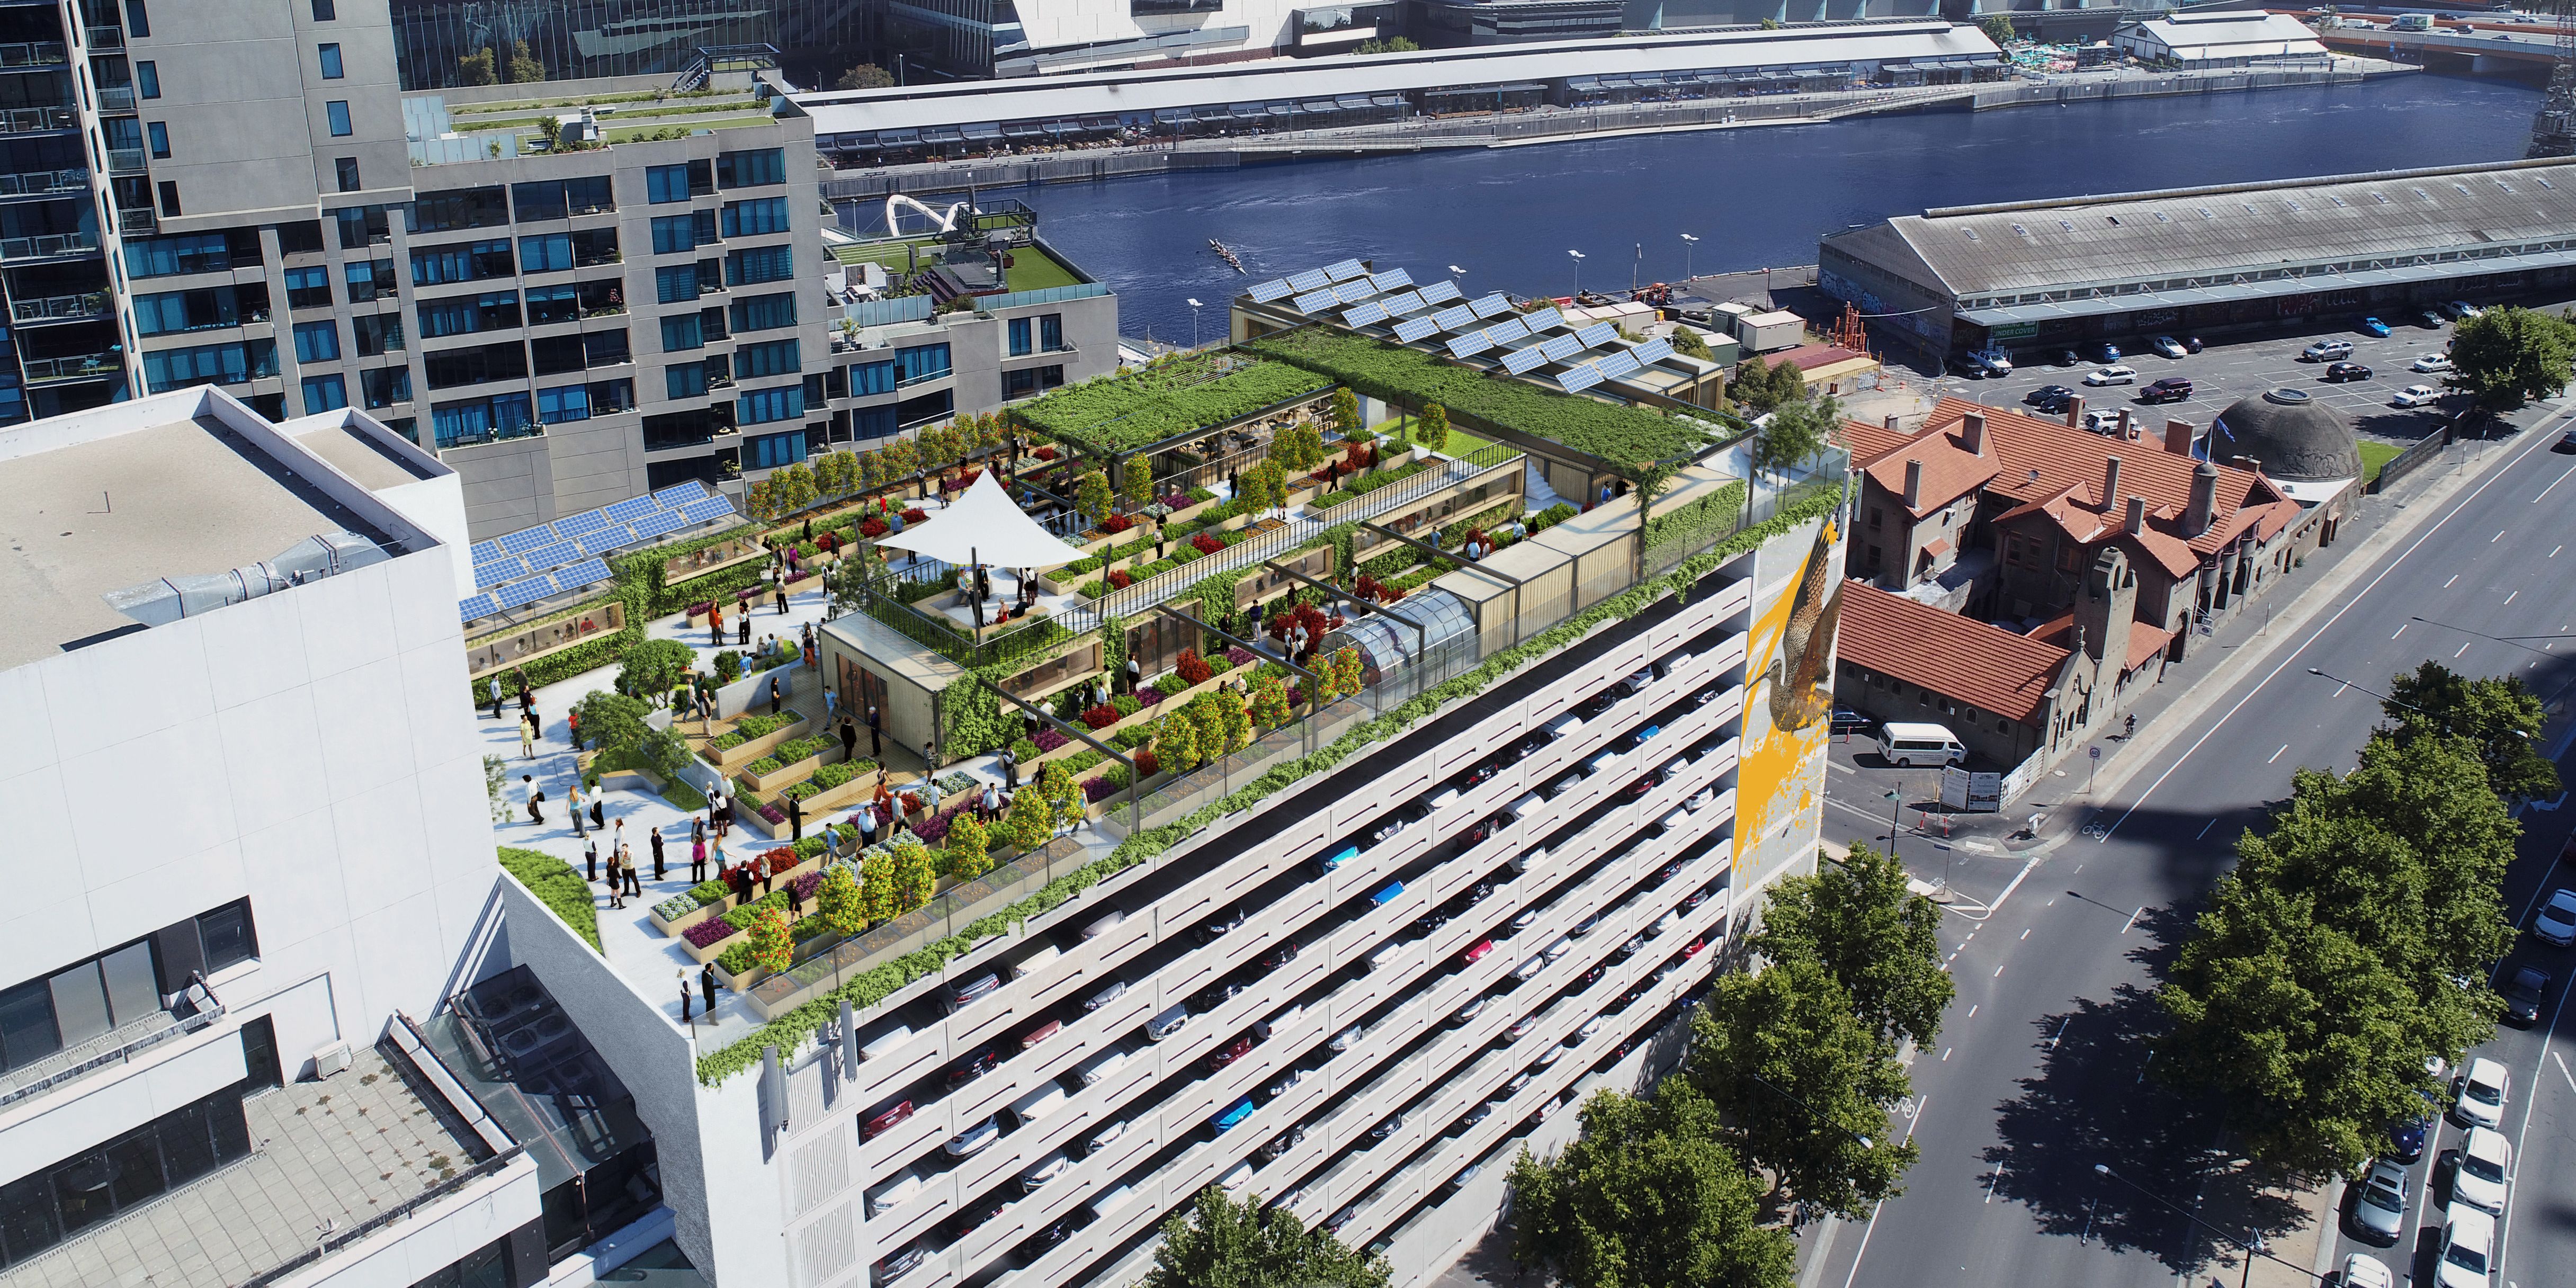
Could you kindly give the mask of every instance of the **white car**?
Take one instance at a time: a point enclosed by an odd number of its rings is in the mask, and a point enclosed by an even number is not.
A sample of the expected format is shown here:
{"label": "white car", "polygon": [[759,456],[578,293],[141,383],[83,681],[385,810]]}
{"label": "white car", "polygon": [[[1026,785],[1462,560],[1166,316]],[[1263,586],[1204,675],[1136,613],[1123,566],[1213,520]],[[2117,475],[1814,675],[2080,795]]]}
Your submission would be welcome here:
{"label": "white car", "polygon": [[2168,335],[2157,335],[2151,340],[2150,347],[2156,352],[2170,359],[2179,359],[2187,356],[2187,350],[2179,341]]}
{"label": "white car", "polygon": [[2400,407],[2417,407],[2430,405],[2436,402],[2440,396],[2439,391],[2428,385],[2416,384],[2401,389],[2392,399],[2394,405]]}
{"label": "white car", "polygon": [[2348,1255],[2343,1265],[2341,1283],[2346,1288],[2397,1288],[2394,1276],[2385,1264],[2365,1254],[2353,1253]]}
{"label": "white car", "polygon": [[2489,1215],[2455,1202],[2446,1211],[2435,1281],[2438,1288],[2489,1288],[2495,1221]]}
{"label": "white car", "polygon": [[2419,357],[2410,364],[2410,370],[2422,373],[2446,372],[2453,369],[2453,363],[2448,356],[2440,354],[2428,354]]}
{"label": "white car", "polygon": [[960,1158],[969,1157],[990,1146],[998,1137],[998,1127],[994,1119],[988,1117],[954,1137],[946,1143],[945,1150],[950,1156]]}
{"label": "white car", "polygon": [[2492,1215],[2502,1215],[2508,1195],[2512,1165],[2512,1151],[2509,1142],[2497,1131],[2481,1127],[2470,1129],[2463,1141],[2453,1182],[2453,1198]]}
{"label": "white car", "polygon": [[2465,1126],[2495,1128],[2499,1126],[2509,1097],[2510,1077],[2508,1070],[2496,1060],[2481,1057],[2474,1059],[2455,1084],[2455,1118]]}
{"label": "white car", "polygon": [[2466,319],[2480,316],[2484,310],[2465,301],[2455,300],[2446,303],[2443,307],[2454,319]]}
{"label": "white car", "polygon": [[2092,371],[2083,378],[2083,383],[2089,386],[2135,385],[2137,373],[2134,369],[2126,366],[2107,366]]}
{"label": "white car", "polygon": [[2551,945],[2564,948],[2576,943],[2576,889],[2562,887],[2556,890],[2538,912],[2532,928],[2535,935]]}

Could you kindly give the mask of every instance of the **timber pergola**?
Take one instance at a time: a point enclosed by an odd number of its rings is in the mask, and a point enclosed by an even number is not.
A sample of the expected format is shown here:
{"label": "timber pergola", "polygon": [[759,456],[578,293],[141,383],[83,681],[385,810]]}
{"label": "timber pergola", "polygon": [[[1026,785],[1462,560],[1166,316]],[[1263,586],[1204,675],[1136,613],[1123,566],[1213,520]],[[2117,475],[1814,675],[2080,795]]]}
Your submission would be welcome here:
{"label": "timber pergola", "polygon": [[1245,639],[1211,625],[1203,619],[1181,610],[1169,602],[1152,605],[1153,611],[1190,623],[1265,659],[1278,662],[1306,680],[1308,715],[1312,715],[1320,709],[1322,684],[1319,676],[1288,657],[1271,651],[1254,640]]}

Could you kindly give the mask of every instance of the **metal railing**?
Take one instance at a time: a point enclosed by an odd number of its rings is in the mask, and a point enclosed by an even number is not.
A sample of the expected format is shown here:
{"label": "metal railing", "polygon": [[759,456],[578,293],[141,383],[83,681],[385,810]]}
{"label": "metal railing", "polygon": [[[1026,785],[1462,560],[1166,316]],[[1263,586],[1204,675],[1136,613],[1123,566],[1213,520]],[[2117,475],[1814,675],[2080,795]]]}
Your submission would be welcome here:
{"label": "metal railing", "polygon": [[27,382],[53,381],[83,379],[118,373],[122,370],[116,354],[103,353],[49,358],[22,358],[22,368]]}
{"label": "metal railing", "polygon": [[20,323],[66,320],[82,320],[104,316],[108,310],[108,296],[103,293],[13,299],[11,306],[13,320]]}
{"label": "metal railing", "polygon": [[131,1062],[136,1056],[172,1038],[199,1032],[223,1017],[227,1009],[199,975],[192,977],[191,992],[202,991],[204,999],[188,1016],[166,1014],[171,1022],[167,1025],[87,1055],[37,1079],[0,1090],[0,1106],[6,1106],[43,1093],[108,1065]]}
{"label": "metal railing", "polygon": [[72,191],[86,192],[88,184],[87,171],[78,169],[55,170],[0,174],[0,196],[30,196]]}
{"label": "metal railing", "polygon": [[112,148],[107,151],[108,169],[111,174],[130,174],[143,172],[149,167],[146,152],[140,148]]}
{"label": "metal railing", "polygon": [[1028,305],[1039,305],[1109,295],[1111,290],[1107,286],[1097,283],[1078,283],[1069,285],[975,297],[974,301],[977,311],[988,313],[997,309]]}
{"label": "metal railing", "polygon": [[130,112],[136,110],[137,101],[135,91],[131,85],[118,86],[101,86],[97,90],[100,112]]}
{"label": "metal railing", "polygon": [[115,50],[124,48],[124,36],[120,27],[109,25],[94,25],[85,27],[85,42],[92,50]]}
{"label": "metal railing", "polygon": [[78,128],[78,113],[70,107],[19,107],[0,110],[0,133],[18,134],[25,133],[69,130]]}
{"label": "metal railing", "polygon": [[118,230],[121,235],[132,236],[145,236],[157,232],[157,217],[154,211],[147,208],[131,208],[118,211]]}
{"label": "metal railing", "polygon": [[0,261],[54,257],[98,250],[100,244],[96,233],[78,232],[72,233],[10,238],[0,238]]}
{"label": "metal railing", "polygon": [[69,64],[68,48],[63,42],[0,42],[0,69],[54,67]]}
{"label": "metal railing", "polygon": [[924,384],[937,380],[951,378],[954,374],[953,367],[929,372],[898,380],[895,387],[899,390]]}

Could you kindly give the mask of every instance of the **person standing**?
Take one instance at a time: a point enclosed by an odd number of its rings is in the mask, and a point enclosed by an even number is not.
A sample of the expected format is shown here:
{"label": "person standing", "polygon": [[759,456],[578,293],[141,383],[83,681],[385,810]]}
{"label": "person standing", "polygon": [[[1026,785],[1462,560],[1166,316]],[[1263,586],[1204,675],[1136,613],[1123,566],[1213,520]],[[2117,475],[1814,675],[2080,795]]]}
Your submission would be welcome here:
{"label": "person standing", "polygon": [[936,817],[940,809],[943,794],[941,786],[935,774],[925,772],[923,794],[926,805],[926,817]]}
{"label": "person standing", "polygon": [[658,882],[666,879],[665,843],[662,833],[656,828],[649,833],[655,879]]}
{"label": "person standing", "polygon": [[706,1014],[712,1019],[715,1003],[715,995],[717,985],[711,962],[703,965],[700,977],[701,992]]}
{"label": "person standing", "polygon": [[692,886],[704,884],[707,853],[706,842],[702,832],[691,841],[691,858],[690,881]]}
{"label": "person standing", "polygon": [[723,615],[720,603],[711,603],[708,616],[711,638],[710,647],[721,648],[723,641]]}
{"label": "person standing", "polygon": [[[594,828],[605,826],[604,815],[604,806],[601,798],[594,793],[590,807],[590,818]],[[622,845],[622,816],[617,822],[617,843]]]}
{"label": "person standing", "polygon": [[577,771],[569,791],[569,808],[572,825],[577,839],[586,836],[585,823],[581,793],[581,776]]}
{"label": "person standing", "polygon": [[580,720],[578,707],[568,710],[567,722],[568,726],[568,739],[577,753],[585,750],[580,729]]}
{"label": "person standing", "polygon": [[488,694],[492,710],[492,718],[496,720],[502,719],[505,699],[504,691],[500,677],[497,673],[488,678]]}
{"label": "person standing", "polygon": [[773,589],[773,594],[777,615],[788,615],[789,596],[783,581]]}
{"label": "person standing", "polygon": [[839,720],[838,731],[846,762],[855,758],[855,746],[857,739],[856,723],[845,714]]}
{"label": "person standing", "polygon": [[983,785],[978,803],[978,818],[980,822],[990,823],[997,813],[997,793],[990,783]]}
{"label": "person standing", "polygon": [[882,723],[879,709],[872,704],[867,709],[866,720],[870,738],[872,758],[882,761]]}
{"label": "person standing", "polygon": [[1126,692],[1131,696],[1135,694],[1141,683],[1141,666],[1138,660],[1131,655],[1125,662],[1125,672]]}
{"label": "person standing", "polygon": [[861,848],[866,848],[874,844],[877,826],[877,813],[873,803],[857,811],[861,837]]}
{"label": "person standing", "polygon": [[519,730],[523,759],[532,759],[537,732],[532,715],[523,712]]}
{"label": "person standing", "polygon": [[[827,685],[823,688],[826,710],[825,727],[831,726],[837,718],[837,691]],[[812,650],[809,643],[807,652],[809,668],[812,664]]]}
{"label": "person standing", "polygon": [[783,704],[782,692],[778,677],[773,674],[768,681],[768,690],[770,713],[773,718],[779,715]]}
{"label": "person standing", "polygon": [[532,824],[542,826],[544,822],[541,810],[541,806],[545,798],[542,789],[535,784],[531,775],[523,774],[522,778],[526,809]]}
{"label": "person standing", "polygon": [[523,668],[514,668],[513,674],[517,687],[520,706],[524,715],[533,716],[534,710],[533,688],[526,675]]}
{"label": "person standing", "polygon": [[1005,776],[1005,790],[1016,792],[1019,785],[1019,773],[1017,751],[1006,749],[1000,759]]}
{"label": "person standing", "polygon": [[718,879],[726,878],[724,854],[722,848],[723,840],[720,833],[710,839],[707,846],[708,860]]}
{"label": "person standing", "polygon": [[737,647],[747,647],[750,643],[750,615],[746,604],[737,619]]}
{"label": "person standing", "polygon": [[618,849],[621,869],[624,875],[626,891],[628,895],[639,898],[643,895],[640,884],[640,874],[631,851],[631,847],[621,844]]}
{"label": "person standing", "polygon": [[586,840],[585,844],[586,880],[591,883],[596,883],[599,878],[598,864],[599,850],[596,838]]}
{"label": "person standing", "polygon": [[791,826],[791,844],[802,839],[803,808],[800,797],[790,797],[787,803],[787,812]]}
{"label": "person standing", "polygon": [[623,908],[624,889],[623,876],[620,869],[620,857],[612,850],[609,857],[608,874],[608,908],[614,910]]}
{"label": "person standing", "polygon": [[680,1017],[684,1025],[692,1025],[692,1004],[694,1000],[684,967],[677,972],[679,980]]}

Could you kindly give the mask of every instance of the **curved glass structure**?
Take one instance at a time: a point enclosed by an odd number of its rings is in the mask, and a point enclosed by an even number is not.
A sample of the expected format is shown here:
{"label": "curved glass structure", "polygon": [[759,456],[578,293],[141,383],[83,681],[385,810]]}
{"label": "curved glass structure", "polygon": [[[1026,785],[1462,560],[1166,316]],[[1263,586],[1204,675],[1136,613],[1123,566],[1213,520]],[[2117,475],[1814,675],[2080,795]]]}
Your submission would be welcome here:
{"label": "curved glass structure", "polygon": [[1363,683],[1380,690],[1376,697],[1380,704],[1404,698],[1464,670],[1476,661],[1477,627],[1471,608],[1453,593],[1435,588],[1421,590],[1386,609],[1351,618],[1344,627],[1326,636],[1322,653],[1328,655],[1345,645],[1356,647],[1363,657]]}

